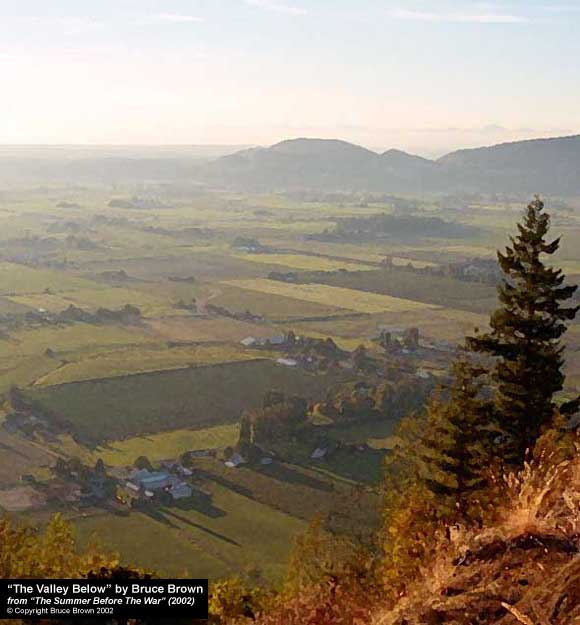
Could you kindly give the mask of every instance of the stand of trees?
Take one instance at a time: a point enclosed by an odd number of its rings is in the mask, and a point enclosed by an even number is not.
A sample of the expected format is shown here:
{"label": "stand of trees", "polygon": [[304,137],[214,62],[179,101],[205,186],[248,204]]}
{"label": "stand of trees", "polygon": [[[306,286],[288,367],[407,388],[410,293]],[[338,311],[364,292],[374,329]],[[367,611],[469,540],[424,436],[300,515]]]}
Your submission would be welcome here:
{"label": "stand of trees", "polygon": [[462,357],[453,366],[453,382],[430,401],[424,415],[406,417],[400,429],[401,444],[387,466],[387,486],[386,525],[384,547],[388,583],[394,586],[408,582],[426,557],[429,541],[436,531],[455,524],[478,525],[497,508],[499,484],[502,474],[517,472],[532,457],[537,440],[553,427],[557,438],[559,426],[579,409],[580,399],[557,405],[557,394],[564,386],[562,336],[580,308],[564,305],[576,292],[576,286],[566,286],[562,271],[545,265],[544,258],[557,252],[559,240],[547,241],[550,219],[541,200],[537,197],[528,207],[524,218],[505,253],[497,253],[503,277],[499,289],[499,307],[491,316],[491,331],[467,339]]}

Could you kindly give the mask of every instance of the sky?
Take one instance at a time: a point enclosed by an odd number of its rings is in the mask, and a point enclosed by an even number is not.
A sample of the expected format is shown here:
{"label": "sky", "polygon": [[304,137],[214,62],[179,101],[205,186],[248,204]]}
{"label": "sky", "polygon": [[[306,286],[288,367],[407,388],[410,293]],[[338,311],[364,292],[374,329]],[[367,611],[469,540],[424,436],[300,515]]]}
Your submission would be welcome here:
{"label": "sky", "polygon": [[303,136],[344,139],[379,150],[395,147],[431,157],[452,149],[520,139],[580,133],[580,0],[498,0],[490,2],[459,0],[80,0],[0,0],[0,144],[272,144],[283,139]]}

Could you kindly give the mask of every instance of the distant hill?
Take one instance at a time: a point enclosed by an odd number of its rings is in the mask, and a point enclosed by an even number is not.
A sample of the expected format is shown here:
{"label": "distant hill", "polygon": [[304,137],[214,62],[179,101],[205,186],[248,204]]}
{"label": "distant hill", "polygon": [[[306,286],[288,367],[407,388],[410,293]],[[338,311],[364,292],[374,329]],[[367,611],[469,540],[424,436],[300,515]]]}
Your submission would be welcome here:
{"label": "distant hill", "polygon": [[245,191],[283,191],[421,193],[493,192],[525,194],[538,193],[580,197],[580,136],[522,141],[481,148],[457,150],[434,161],[394,149],[381,154],[346,141],[305,138],[286,140],[270,147],[237,148],[228,146],[0,146],[0,183],[21,182],[33,183],[56,182],[74,183],[93,182],[102,183],[183,182],[200,183],[212,187]]}
{"label": "distant hill", "polygon": [[268,148],[253,148],[222,157],[202,166],[197,172],[202,180],[212,185],[249,191],[288,190],[413,192],[449,192],[472,191],[518,193],[552,193],[560,195],[580,195],[580,136],[569,137],[523,141],[482,148],[456,151],[434,161],[397,150],[390,150],[382,154],[343,141],[303,138],[284,141]]}
{"label": "distant hill", "polygon": [[205,165],[200,172],[204,180],[210,183],[248,190],[294,190],[298,189],[386,191],[390,189],[399,190],[426,190],[425,185],[429,188],[441,188],[446,175],[440,165],[432,161],[398,151],[392,150],[380,155],[370,150],[344,141],[300,138],[281,142],[269,148],[254,148],[223,157]]}
{"label": "distant hill", "polygon": [[490,147],[459,150],[442,157],[437,162],[448,172],[452,172],[463,176],[468,185],[480,190],[519,191],[529,191],[567,195],[577,195],[580,191],[580,135],[566,137],[542,139],[506,143]]}

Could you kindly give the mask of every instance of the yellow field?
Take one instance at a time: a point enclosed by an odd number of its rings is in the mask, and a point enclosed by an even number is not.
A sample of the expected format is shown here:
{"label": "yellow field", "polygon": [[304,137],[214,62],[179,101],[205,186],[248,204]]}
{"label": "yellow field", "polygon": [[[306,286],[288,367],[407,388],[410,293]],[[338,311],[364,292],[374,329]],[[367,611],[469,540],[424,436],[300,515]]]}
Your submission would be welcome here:
{"label": "yellow field", "polygon": [[166,344],[150,345],[130,346],[108,351],[92,353],[78,361],[67,364],[39,378],[34,384],[39,385],[52,385],[93,379],[106,378],[131,374],[163,370],[178,369],[192,365],[212,364],[254,359],[256,355],[235,346],[191,346],[168,348]]}
{"label": "yellow field", "polygon": [[239,424],[227,424],[198,430],[181,429],[148,436],[131,438],[123,441],[113,441],[104,448],[97,448],[94,452],[94,456],[101,457],[106,464],[112,466],[121,466],[132,463],[140,456],[144,455],[153,461],[176,458],[186,451],[200,449],[208,449],[221,448],[231,445],[235,445],[239,437]]}
{"label": "yellow field", "polygon": [[308,271],[336,271],[340,269],[345,269],[351,271],[361,271],[374,269],[373,266],[352,262],[338,260],[315,256],[292,254],[241,254],[235,256],[241,259],[259,263],[270,264],[276,264],[292,268]]}
{"label": "yellow field", "polygon": [[268,293],[321,304],[334,306],[353,311],[372,314],[387,312],[402,312],[441,308],[437,306],[399,298],[349,289],[317,284],[291,284],[265,279],[256,279],[254,280],[242,280],[225,282],[225,284],[257,292]]}
{"label": "yellow field", "polygon": [[7,295],[14,294],[37,293],[43,293],[47,288],[54,292],[83,288],[88,288],[97,286],[95,283],[60,272],[30,268],[26,266],[7,262],[0,262],[0,294]]}
{"label": "yellow field", "polygon": [[108,348],[146,343],[154,340],[141,330],[133,328],[114,326],[101,326],[97,327],[86,324],[78,324],[64,327],[47,327],[25,330],[20,330],[11,334],[10,340],[0,341],[0,360],[5,359],[9,362],[20,356],[36,355],[40,356],[49,348],[58,353],[65,353],[94,348]]}
{"label": "yellow field", "polygon": [[81,289],[57,295],[49,294],[38,294],[14,296],[10,298],[13,302],[39,309],[44,309],[54,312],[62,311],[72,304],[81,308],[94,310],[101,307],[112,309],[120,309],[128,303],[138,307],[144,316],[151,317],[156,317],[171,313],[171,315],[178,315],[184,313],[171,307],[171,303],[161,297],[138,290],[119,287],[110,287],[99,289]]}

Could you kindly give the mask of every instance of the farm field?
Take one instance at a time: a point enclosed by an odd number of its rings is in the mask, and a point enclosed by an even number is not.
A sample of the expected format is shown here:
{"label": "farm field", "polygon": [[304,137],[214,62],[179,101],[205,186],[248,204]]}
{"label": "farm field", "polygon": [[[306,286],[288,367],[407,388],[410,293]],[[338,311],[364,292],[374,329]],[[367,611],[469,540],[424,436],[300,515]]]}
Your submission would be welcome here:
{"label": "farm field", "polygon": [[240,340],[249,336],[253,336],[261,338],[268,338],[280,332],[267,324],[255,324],[228,318],[214,318],[210,319],[181,317],[183,318],[162,318],[149,320],[147,325],[152,331],[154,337],[168,341],[179,341],[204,343],[211,342],[225,342],[238,344]]}
{"label": "farm field", "polygon": [[192,365],[202,365],[250,360],[265,356],[264,353],[257,354],[231,345],[204,345],[168,347],[166,342],[159,344],[146,344],[139,346],[129,346],[109,351],[100,350],[85,356],[80,354],[78,360],[60,365],[56,370],[36,379],[35,386],[49,386],[78,381],[123,376],[138,373],[179,369]]}
{"label": "farm field", "polygon": [[336,287],[320,284],[304,284],[296,285],[272,280],[258,279],[256,280],[238,281],[226,283],[236,287],[258,292],[284,296],[300,300],[328,305],[334,303],[345,309],[369,314],[385,312],[404,312],[427,308],[436,308],[436,306],[422,303],[411,300],[368,292],[364,292],[348,288]]}
{"label": "farm field", "polygon": [[179,429],[161,433],[135,437],[118,441],[109,441],[102,447],[97,447],[93,452],[94,459],[101,458],[108,466],[120,466],[131,465],[139,456],[145,456],[154,462],[166,459],[176,458],[188,450],[203,449],[220,449],[236,444],[239,436],[239,426],[237,422],[229,424],[191,430],[185,429]]}
{"label": "farm field", "polygon": [[41,294],[18,296],[11,297],[12,302],[35,309],[41,308],[54,312],[60,312],[71,305],[90,310],[95,310],[99,308],[119,309],[128,304],[138,307],[144,317],[158,317],[166,314],[177,315],[184,313],[174,308],[173,302],[157,295],[138,290],[119,287],[106,287],[101,286],[97,289],[83,289],[72,291],[57,295],[49,294]]}
{"label": "farm field", "polygon": [[92,444],[185,427],[204,428],[208,426],[236,422],[244,410],[257,408],[266,392],[272,389],[314,397],[323,393],[324,389],[338,381],[337,377],[329,375],[316,375],[278,365],[267,359],[126,376],[31,389],[29,393],[57,422],[63,424],[80,439]]}
{"label": "farm field", "polygon": [[322,283],[336,288],[357,289],[366,292],[384,294],[392,297],[403,298],[436,306],[467,310],[473,312],[487,312],[492,309],[496,302],[496,289],[492,286],[476,283],[465,282],[442,276],[426,275],[402,269],[393,268],[360,273],[344,272],[336,272],[322,275],[305,273],[300,276],[301,281],[307,283]]}
{"label": "farm field", "polygon": [[56,271],[32,268],[14,263],[0,262],[0,295],[28,294],[43,293],[48,289],[57,292],[70,291],[84,288],[89,289],[96,286],[89,281]]}
{"label": "farm field", "polygon": [[[295,538],[318,512],[349,525],[365,523],[359,514],[381,510],[377,499],[385,453],[395,442],[396,419],[359,423],[322,422],[308,442],[281,445],[273,465],[250,464],[233,470],[224,465],[225,449],[238,445],[242,412],[260,409],[268,392],[279,391],[318,403],[344,383],[386,376],[382,364],[372,375],[353,370],[349,354],[327,355],[328,337],[348,353],[363,345],[372,357],[385,357],[377,341],[381,332],[399,333],[417,327],[421,352],[394,356],[410,369],[444,376],[455,345],[476,327],[484,329],[497,298],[494,283],[454,278],[452,264],[487,266],[522,208],[506,202],[465,202],[461,213],[452,198],[362,199],[355,194],[314,200],[281,194],[214,191],[154,182],[146,184],[47,185],[40,188],[0,188],[0,505],[32,524],[45,522],[57,509],[71,519],[84,544],[96,533],[104,547],[120,552],[121,559],[169,574],[215,578],[234,573],[280,580]],[[99,459],[119,474],[142,456],[155,464],[194,450],[217,450],[215,458],[195,458],[193,480],[211,494],[211,503],[194,501],[172,507],[157,506],[148,513],[42,502],[21,476],[32,476],[42,484],[55,478],[51,470],[58,459],[78,458],[92,468]],[[445,221],[480,228],[458,237],[349,235],[341,226],[347,221],[378,215],[436,216]],[[50,433],[8,430],[1,424],[12,408],[6,400],[14,384],[36,402],[34,409],[47,416]],[[98,308],[119,309],[128,303],[141,309],[142,323],[61,321],[56,314],[72,305],[94,313]],[[564,238],[561,261],[574,281],[580,273],[580,232],[573,214],[562,219]],[[579,336],[575,325],[569,333],[567,393],[580,388]],[[244,338],[281,340],[290,331],[307,345],[303,350],[271,346],[251,349],[240,344]],[[312,459],[313,446],[334,443],[345,446],[323,461]],[[270,272],[291,273],[290,283],[269,279]],[[255,251],[242,251],[244,237]],[[380,266],[388,257],[391,268]]]}
{"label": "farm field", "polygon": [[137,345],[154,342],[154,338],[150,336],[140,327],[135,327],[108,325],[75,324],[67,326],[46,326],[34,328],[19,329],[11,334],[9,340],[0,340],[0,361],[12,359],[19,356],[42,355],[47,349],[51,349],[56,355],[65,355],[85,350]]}
{"label": "farm field", "polygon": [[[263,504],[216,482],[211,488],[213,497],[212,506],[204,510],[172,508],[162,509],[152,516],[138,513],[126,517],[98,516],[76,520],[75,525],[81,542],[87,542],[94,536],[99,538],[104,548],[122,552],[126,560],[168,575],[216,578],[258,568],[267,578],[281,580],[292,545],[293,537],[305,529],[305,522]],[[163,545],[162,549],[151,548],[152,545]]]}
{"label": "farm field", "polygon": [[28,441],[16,435],[11,434],[0,428],[0,450],[1,454],[0,471],[0,490],[12,486],[21,484],[20,475],[34,473],[35,470],[52,466],[57,455],[46,450],[42,445],[32,441]]}
{"label": "farm field", "polygon": [[329,259],[322,256],[313,256],[294,254],[290,254],[268,253],[269,254],[245,254],[235,256],[244,260],[259,263],[280,265],[289,268],[310,271],[336,271],[340,269],[345,269],[350,271],[367,270],[373,267],[360,263]]}
{"label": "farm field", "polygon": [[484,329],[487,325],[489,319],[486,315],[448,308],[435,309],[431,308],[421,310],[409,311],[404,313],[394,312],[369,315],[364,317],[326,320],[302,320],[294,325],[296,330],[307,335],[316,335],[320,337],[332,335],[335,339],[348,339],[351,350],[366,339],[376,338],[380,333],[381,329],[398,329],[406,327],[417,327],[422,337],[429,340],[442,341],[461,342],[465,335],[473,332],[474,328]]}
{"label": "farm field", "polygon": [[322,304],[269,293],[262,293],[221,283],[215,295],[211,300],[212,304],[224,307],[230,310],[242,312],[248,310],[255,314],[264,316],[267,320],[275,322],[286,321],[290,322],[295,319],[308,318],[314,318],[345,315],[345,311],[337,306]]}

